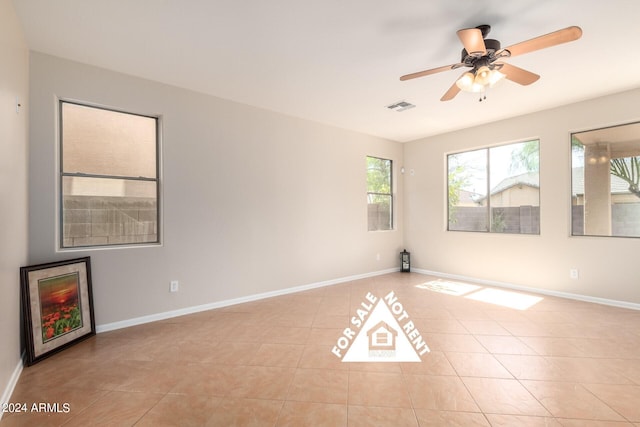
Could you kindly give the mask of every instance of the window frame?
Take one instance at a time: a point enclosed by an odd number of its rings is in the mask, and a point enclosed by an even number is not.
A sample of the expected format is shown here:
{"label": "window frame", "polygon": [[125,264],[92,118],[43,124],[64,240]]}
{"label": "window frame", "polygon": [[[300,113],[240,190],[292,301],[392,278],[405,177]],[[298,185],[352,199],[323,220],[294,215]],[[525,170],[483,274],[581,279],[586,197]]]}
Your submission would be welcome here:
{"label": "window frame", "polygon": [[[579,225],[582,229],[582,233],[576,233],[576,224],[574,210],[577,207],[573,204],[578,195],[574,194],[577,177],[573,175],[576,167],[574,163],[574,139],[575,137],[583,150],[582,175],[582,185],[585,192],[585,176],[588,165],[586,150],[588,144],[585,144],[576,136],[591,133],[597,133],[611,131],[614,135],[618,132],[624,132],[624,127],[631,127],[640,126],[640,121],[634,120],[630,121],[586,129],[570,131],[569,136],[570,177],[569,222],[569,238],[576,238],[640,239],[640,235],[618,233],[614,234],[614,228],[616,223],[614,209],[619,206],[627,204],[623,203],[610,201],[611,215],[609,219],[610,234],[598,234],[586,231],[588,221],[585,215],[585,193],[582,194],[582,223]],[[609,179],[613,179],[616,175],[611,172],[611,161],[614,159],[640,157],[629,154],[628,156],[621,157],[613,156],[611,147],[607,147],[607,161],[609,165]],[[609,140],[610,135],[600,139],[607,142],[602,144],[614,145],[623,141]],[[609,195],[611,198],[622,193],[614,193],[611,189]],[[597,149],[601,143],[592,143]],[[636,139],[632,140],[637,143]]]}
{"label": "window frame", "polygon": [[[534,233],[522,233],[499,231],[495,231],[493,225],[491,202],[492,191],[491,172],[491,150],[514,145],[523,144],[534,141],[538,144],[537,150],[538,154],[538,208],[540,209],[541,205],[540,200],[540,137],[532,137],[514,141],[480,147],[470,148],[465,150],[447,153],[445,155],[445,179],[446,185],[445,192],[446,214],[445,216],[446,232],[464,232],[494,234],[521,235],[529,235],[536,236],[541,234],[540,217],[538,214],[538,231]],[[449,200],[449,187],[450,183],[449,174],[450,156],[468,153],[476,151],[484,151],[485,163],[486,191],[486,229],[482,230],[475,230],[451,229],[451,225],[450,221],[451,215],[451,206]]]}
{"label": "window frame", "polygon": [[[161,116],[149,114],[131,112],[124,109],[105,106],[88,102],[61,98],[57,98],[58,127],[57,184],[57,193],[56,201],[58,205],[56,210],[58,218],[57,225],[56,251],[61,252],[85,250],[154,246],[162,246],[162,241],[161,182],[161,131],[162,127]],[[65,246],[64,225],[64,177],[74,177],[104,179],[109,179],[140,182],[154,182],[156,186],[155,196],[156,204],[156,237],[155,241],[96,244]],[[63,104],[67,104],[153,119],[155,123],[155,178],[102,174],[95,174],[79,172],[64,172],[64,121]]]}
{"label": "window frame", "polygon": [[[389,204],[390,206],[390,229],[369,229],[369,217],[367,213],[367,231],[372,232],[378,232],[391,231],[395,230],[395,221],[394,196],[393,191],[394,187],[393,170],[393,160],[377,156],[370,155],[366,155],[366,161],[370,158],[389,162],[389,193],[385,193],[375,192],[369,191],[369,186],[367,181],[367,210],[369,205],[369,196],[388,196],[390,200]],[[367,171],[368,174],[368,168]]]}

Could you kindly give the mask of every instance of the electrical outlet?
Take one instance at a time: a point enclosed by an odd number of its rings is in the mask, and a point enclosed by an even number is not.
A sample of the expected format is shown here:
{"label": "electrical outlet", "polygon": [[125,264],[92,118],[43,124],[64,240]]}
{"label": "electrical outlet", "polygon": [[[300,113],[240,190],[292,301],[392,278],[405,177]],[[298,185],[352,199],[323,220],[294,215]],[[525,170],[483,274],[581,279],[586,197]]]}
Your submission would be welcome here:
{"label": "electrical outlet", "polygon": [[571,268],[569,274],[571,279],[578,279],[579,277],[579,270],[574,268]]}
{"label": "electrical outlet", "polygon": [[170,292],[178,292],[179,288],[179,282],[176,280],[174,280],[170,282]]}

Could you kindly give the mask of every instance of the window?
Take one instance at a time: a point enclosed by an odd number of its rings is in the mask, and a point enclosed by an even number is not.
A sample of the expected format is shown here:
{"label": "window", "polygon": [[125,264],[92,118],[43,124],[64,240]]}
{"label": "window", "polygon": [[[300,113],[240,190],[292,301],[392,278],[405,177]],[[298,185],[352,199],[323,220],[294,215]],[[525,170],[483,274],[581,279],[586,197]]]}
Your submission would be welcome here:
{"label": "window", "polygon": [[392,180],[392,161],[390,160],[367,156],[367,190],[368,212],[368,231],[381,230],[391,230],[393,227],[393,211]]}
{"label": "window", "polygon": [[158,222],[159,218],[158,203],[159,186],[158,177],[158,118],[93,107],[65,101],[60,101],[61,148],[60,153],[60,204],[61,218],[60,244],[62,248],[148,243],[159,243]]}
{"label": "window", "polygon": [[527,234],[539,234],[539,140],[533,140],[517,143],[447,155],[448,181],[448,230]]}
{"label": "window", "polygon": [[571,135],[572,158],[572,235],[628,237],[640,237],[640,122],[618,126],[575,133]]}

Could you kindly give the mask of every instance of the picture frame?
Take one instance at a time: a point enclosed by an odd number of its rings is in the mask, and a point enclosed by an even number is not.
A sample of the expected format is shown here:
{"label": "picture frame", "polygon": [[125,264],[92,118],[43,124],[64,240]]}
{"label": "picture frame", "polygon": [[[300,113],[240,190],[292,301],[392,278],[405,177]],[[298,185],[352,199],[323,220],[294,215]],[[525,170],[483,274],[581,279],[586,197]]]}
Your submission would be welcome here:
{"label": "picture frame", "polygon": [[26,355],[25,364],[29,366],[65,349],[96,334],[93,306],[90,257],[84,257],[63,261],[20,267],[22,309]]}

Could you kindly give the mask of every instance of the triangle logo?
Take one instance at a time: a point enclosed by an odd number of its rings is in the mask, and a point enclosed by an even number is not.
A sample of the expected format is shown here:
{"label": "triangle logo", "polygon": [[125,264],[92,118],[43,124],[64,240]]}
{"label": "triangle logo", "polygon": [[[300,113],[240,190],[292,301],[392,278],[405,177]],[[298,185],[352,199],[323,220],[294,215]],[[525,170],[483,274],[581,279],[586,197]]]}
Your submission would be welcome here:
{"label": "triangle logo", "polygon": [[[409,339],[391,311],[382,298],[378,302],[368,315],[366,320],[342,359],[343,362],[421,362],[420,356]],[[422,340],[420,355],[430,350]],[[409,321],[405,326],[410,323],[412,330],[415,330],[412,322]]]}

